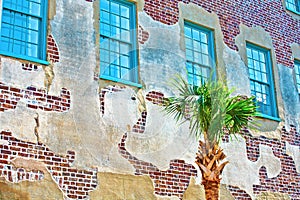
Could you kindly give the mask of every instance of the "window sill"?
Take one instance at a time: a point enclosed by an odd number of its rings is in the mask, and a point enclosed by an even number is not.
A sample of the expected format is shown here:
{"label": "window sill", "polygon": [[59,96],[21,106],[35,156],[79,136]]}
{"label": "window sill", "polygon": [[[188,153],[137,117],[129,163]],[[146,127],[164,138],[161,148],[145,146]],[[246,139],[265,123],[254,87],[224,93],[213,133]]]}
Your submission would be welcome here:
{"label": "window sill", "polygon": [[39,64],[45,65],[49,65],[50,63],[48,61],[42,60],[35,58],[32,57],[19,55],[7,52],[0,51],[0,55],[6,56],[19,59],[28,61]]}
{"label": "window sill", "polygon": [[300,15],[300,12],[287,8],[286,7],[287,10],[295,14]]}
{"label": "window sill", "polygon": [[261,114],[257,117],[267,119],[279,122],[282,120],[280,118],[271,116],[265,114]]}
{"label": "window sill", "polygon": [[105,75],[101,75],[100,78],[103,79],[109,80],[114,82],[121,83],[126,85],[133,86],[138,88],[142,88],[142,85],[140,84],[125,80],[116,78],[114,77],[109,76]]}

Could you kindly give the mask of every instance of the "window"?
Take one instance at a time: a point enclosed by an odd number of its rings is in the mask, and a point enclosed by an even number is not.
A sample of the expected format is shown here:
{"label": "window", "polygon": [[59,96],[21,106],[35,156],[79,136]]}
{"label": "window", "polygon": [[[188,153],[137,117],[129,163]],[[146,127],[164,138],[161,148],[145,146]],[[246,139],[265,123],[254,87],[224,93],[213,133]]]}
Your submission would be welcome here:
{"label": "window", "polygon": [[271,63],[270,57],[270,53],[268,50],[255,46],[251,44],[247,44],[247,52],[248,66],[250,82],[251,94],[255,96],[258,107],[259,105],[258,111],[261,112],[263,117],[274,119],[278,119],[277,116],[277,110],[275,96],[273,81]]}
{"label": "window", "polygon": [[300,0],[286,0],[286,5],[287,9],[288,9],[294,12],[299,13],[300,13]]}
{"label": "window", "polygon": [[46,46],[47,4],[48,4],[47,0],[3,0],[2,9],[1,24],[0,28],[1,33],[0,38],[0,54],[37,62],[44,64],[48,64],[46,61]]}
{"label": "window", "polygon": [[205,28],[199,27],[193,24],[185,23],[184,28],[185,39],[186,53],[186,66],[188,74],[188,81],[190,84],[199,86],[206,80],[210,77],[211,72],[214,65],[213,46],[213,36],[212,31]]}
{"label": "window", "polygon": [[100,3],[100,78],[108,79],[113,81],[120,82],[137,86],[141,86],[137,84],[138,80],[137,60],[136,35],[135,8],[135,4],[126,1],[108,0],[101,0]]}
{"label": "window", "polygon": [[295,66],[295,71],[296,77],[297,89],[300,96],[300,61],[295,61],[295,65],[294,68]]}

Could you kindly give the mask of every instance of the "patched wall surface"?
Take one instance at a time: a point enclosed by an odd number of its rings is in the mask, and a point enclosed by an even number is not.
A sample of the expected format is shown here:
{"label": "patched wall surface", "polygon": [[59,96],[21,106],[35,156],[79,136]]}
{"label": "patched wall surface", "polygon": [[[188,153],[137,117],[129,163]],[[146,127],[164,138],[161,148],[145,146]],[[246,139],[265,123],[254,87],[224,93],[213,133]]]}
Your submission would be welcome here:
{"label": "patched wall surface", "polygon": [[261,118],[262,126],[255,130],[244,130],[237,140],[230,140],[226,135],[223,139],[222,146],[229,162],[224,171],[221,189],[221,199],[290,199],[295,200],[300,198],[300,171],[299,96],[297,92],[293,59],[300,59],[300,23],[297,14],[286,11],[284,2],[278,0],[266,1],[235,1],[145,0],[130,1],[136,4],[137,31],[138,71],[140,88],[99,78],[100,69],[99,62],[100,53],[99,40],[99,1],[89,0],[57,0],[49,2],[49,14],[47,38],[47,60],[50,64],[46,65],[0,55],[0,199],[182,199],[188,200],[203,199],[204,192],[201,184],[201,174],[194,162],[198,142],[189,132],[189,122],[178,125],[172,117],[165,114],[163,110],[167,98],[177,93],[170,88],[169,81],[176,74],[186,75],[185,61],[184,21],[188,21],[212,30],[214,34],[214,48],[217,78],[232,88],[236,88],[235,93],[250,96],[250,85],[247,66],[245,48],[246,41],[258,44],[270,50],[280,122]]}

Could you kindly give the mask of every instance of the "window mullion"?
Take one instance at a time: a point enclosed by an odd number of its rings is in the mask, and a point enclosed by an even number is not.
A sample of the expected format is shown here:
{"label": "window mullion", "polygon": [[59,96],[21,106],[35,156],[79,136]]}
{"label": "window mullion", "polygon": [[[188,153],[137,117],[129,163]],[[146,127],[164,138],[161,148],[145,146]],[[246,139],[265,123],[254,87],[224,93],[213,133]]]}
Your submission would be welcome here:
{"label": "window mullion", "polygon": [[15,9],[3,6],[3,11],[5,9],[6,10],[21,14],[28,16],[34,17],[37,18],[42,19],[42,17],[38,15],[30,14],[29,12],[25,12]]}

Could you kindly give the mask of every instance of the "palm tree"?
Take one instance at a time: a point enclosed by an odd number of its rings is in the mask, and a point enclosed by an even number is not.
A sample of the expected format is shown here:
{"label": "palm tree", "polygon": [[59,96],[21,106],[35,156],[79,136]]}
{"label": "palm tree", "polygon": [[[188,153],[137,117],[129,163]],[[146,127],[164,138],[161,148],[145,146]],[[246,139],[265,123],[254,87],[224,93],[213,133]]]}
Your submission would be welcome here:
{"label": "palm tree", "polygon": [[205,195],[207,200],[216,200],[219,198],[219,194],[221,175],[224,168],[228,161],[221,163],[221,162],[226,156],[219,144],[224,134],[228,134],[231,135],[240,132],[242,128],[247,127],[252,118],[258,115],[256,111],[257,107],[253,101],[254,97],[249,98],[241,96],[231,96],[232,91],[222,84],[223,83],[210,81],[199,86],[194,86],[190,85],[180,76],[172,81],[174,88],[178,91],[179,95],[176,97],[171,97],[166,100],[165,111],[169,114],[173,115],[177,122],[189,120],[190,124],[190,133],[195,135],[199,141],[198,151],[196,155],[196,162],[202,174],[202,183],[205,189]]}

